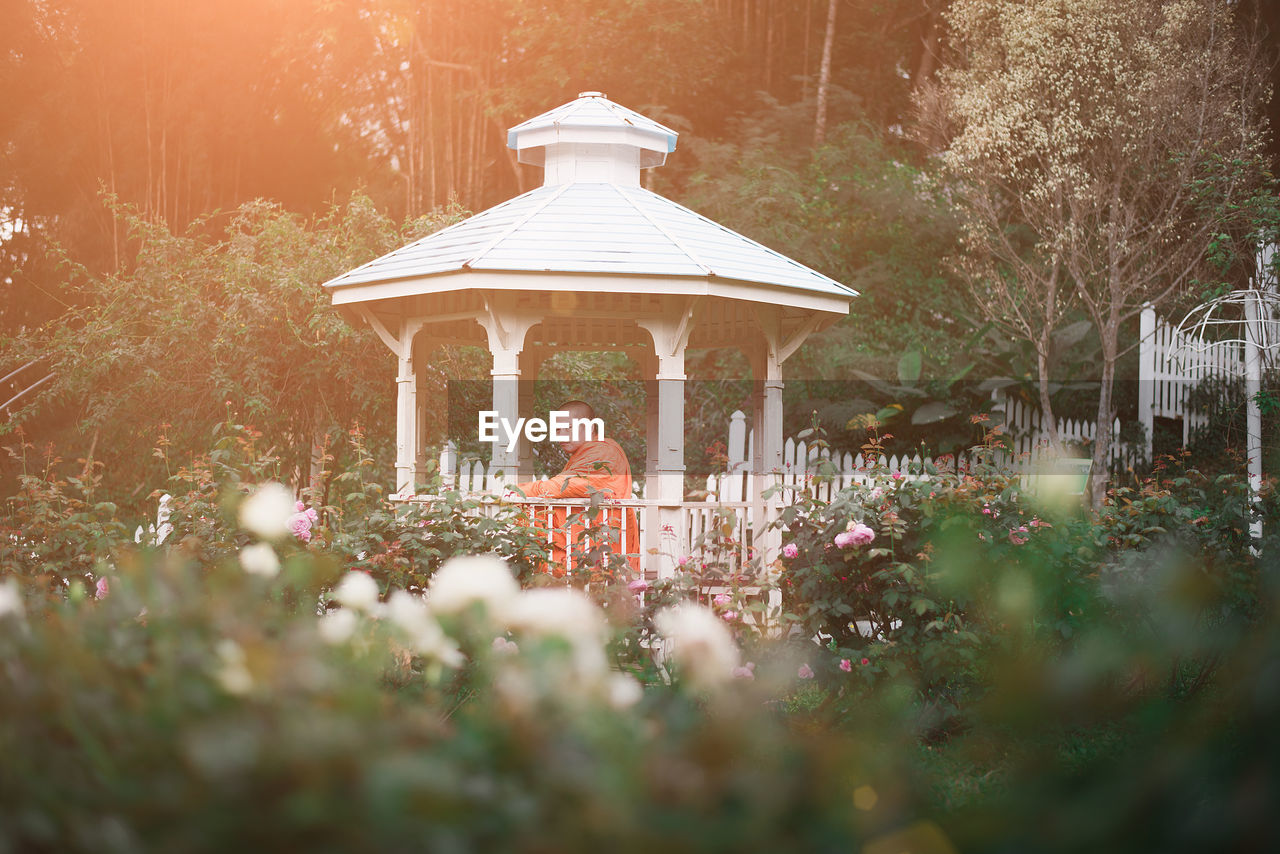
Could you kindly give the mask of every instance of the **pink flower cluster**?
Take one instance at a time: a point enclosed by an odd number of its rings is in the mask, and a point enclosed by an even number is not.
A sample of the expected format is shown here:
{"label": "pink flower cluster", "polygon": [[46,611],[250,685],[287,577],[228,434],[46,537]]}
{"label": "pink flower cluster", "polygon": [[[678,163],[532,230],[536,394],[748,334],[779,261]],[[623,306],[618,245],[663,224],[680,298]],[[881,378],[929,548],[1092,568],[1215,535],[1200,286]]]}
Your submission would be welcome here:
{"label": "pink flower cluster", "polygon": [[794,558],[798,556],[799,551],[797,545],[793,543],[789,543],[783,546],[783,555],[788,558]]}
{"label": "pink flower cluster", "polygon": [[865,545],[870,543],[876,538],[873,529],[861,522],[857,522],[848,530],[836,535],[833,542],[837,547],[842,548]]}
{"label": "pink flower cluster", "polygon": [[300,500],[296,505],[296,511],[294,515],[289,518],[289,528],[297,539],[305,543],[310,543],[312,536],[311,532],[313,524],[318,518],[317,511],[313,508],[309,508]]}

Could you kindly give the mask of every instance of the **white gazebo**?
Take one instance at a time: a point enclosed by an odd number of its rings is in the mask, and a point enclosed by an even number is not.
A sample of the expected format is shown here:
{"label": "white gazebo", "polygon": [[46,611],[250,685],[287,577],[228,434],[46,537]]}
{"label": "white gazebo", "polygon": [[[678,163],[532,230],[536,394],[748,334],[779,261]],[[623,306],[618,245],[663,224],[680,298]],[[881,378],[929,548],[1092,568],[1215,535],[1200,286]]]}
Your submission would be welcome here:
{"label": "white gazebo", "polygon": [[[640,170],[662,165],[676,146],[677,133],[592,91],[510,129],[508,143],[522,162],[544,167],[543,185],[326,282],[334,304],[354,323],[367,323],[398,358],[396,497],[411,500],[425,462],[416,371],[438,345],[486,344],[492,356],[493,410],[514,423],[520,405],[520,379],[536,379],[543,360],[559,350],[622,351],[635,360],[649,384],[647,425],[646,500],[637,502],[649,573],[667,574],[689,529],[684,492],[684,355],[689,348],[739,348],[747,355],[755,383],[752,525],[763,525],[768,509],[762,495],[782,463],[782,366],[808,336],[847,314],[856,291],[640,186]],[[492,467],[510,483],[532,474],[527,446],[510,453],[501,444],[493,445]]]}

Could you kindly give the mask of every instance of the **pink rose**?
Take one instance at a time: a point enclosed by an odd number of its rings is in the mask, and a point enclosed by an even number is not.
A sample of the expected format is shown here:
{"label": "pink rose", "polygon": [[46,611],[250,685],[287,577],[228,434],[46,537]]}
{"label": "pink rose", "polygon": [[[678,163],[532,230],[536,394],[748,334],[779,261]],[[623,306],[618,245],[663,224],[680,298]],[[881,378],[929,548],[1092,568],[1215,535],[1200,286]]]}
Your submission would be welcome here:
{"label": "pink rose", "polygon": [[677,561],[678,566],[683,567],[688,563],[689,558],[685,556],[681,556]]}
{"label": "pink rose", "polygon": [[815,675],[814,672],[806,662],[799,667],[797,674],[800,679],[813,679]]}
{"label": "pink rose", "polygon": [[793,543],[789,543],[783,546],[783,555],[788,558],[794,558],[798,556],[798,547]]}
{"label": "pink rose", "polygon": [[861,659],[860,664],[863,666],[869,665],[870,663],[869,659],[865,657]]}
{"label": "pink rose", "polygon": [[104,576],[98,579],[96,583],[96,587],[95,598],[100,600],[106,597],[109,593],[109,585],[108,578]]}
{"label": "pink rose", "polygon": [[645,592],[649,586],[646,580],[642,579],[635,579],[628,584],[628,590],[637,593]]}
{"label": "pink rose", "polygon": [[745,665],[736,667],[731,671],[733,678],[746,679],[754,680],[754,676],[755,662],[747,662]]}
{"label": "pink rose", "polygon": [[842,659],[839,666],[842,671],[847,672],[851,672],[852,668],[851,661],[848,659]]}
{"label": "pink rose", "polygon": [[852,532],[847,531],[839,533],[835,536],[834,541],[835,546],[842,549],[848,546],[852,543]]}
{"label": "pink rose", "polygon": [[901,471],[894,471],[891,476],[894,481],[901,480],[904,476]]}
{"label": "pink rose", "polygon": [[719,593],[713,599],[713,604],[723,607],[731,603],[731,597],[725,593]]}
{"label": "pink rose", "polygon": [[868,544],[875,539],[875,532],[868,526],[859,521],[850,532],[850,542],[854,545],[863,545]]}
{"label": "pink rose", "polygon": [[730,610],[722,614],[722,618],[727,622],[732,622],[736,620],[738,616],[737,612]]}

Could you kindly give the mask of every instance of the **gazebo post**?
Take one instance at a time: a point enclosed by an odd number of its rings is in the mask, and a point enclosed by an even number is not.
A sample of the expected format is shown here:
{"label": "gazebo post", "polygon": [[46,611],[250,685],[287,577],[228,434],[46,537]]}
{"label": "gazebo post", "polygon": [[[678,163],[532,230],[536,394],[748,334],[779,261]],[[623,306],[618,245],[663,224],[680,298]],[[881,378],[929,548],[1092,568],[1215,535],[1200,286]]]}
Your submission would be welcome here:
{"label": "gazebo post", "polygon": [[779,484],[783,463],[783,415],[782,396],[783,384],[780,360],[775,347],[770,346],[766,337],[766,343],[757,349],[750,360],[754,377],[753,426],[755,440],[753,444],[752,517],[753,544],[757,554],[765,564],[775,559],[780,549],[780,532],[765,529],[775,517],[774,509],[781,503],[781,498],[776,492],[766,499],[766,492]]}
{"label": "gazebo post", "polygon": [[[498,295],[490,294],[485,300],[485,310],[477,320],[487,333],[492,362],[492,408],[498,419],[514,425],[519,415],[520,356],[528,330],[541,321],[541,317],[534,317],[508,307]],[[487,488],[495,492],[503,485],[510,486],[517,482],[519,465],[517,450],[508,451],[506,445],[497,441],[493,445]]]}
{"label": "gazebo post", "polygon": [[754,540],[758,554],[765,565],[778,558],[781,547],[781,531],[765,531],[765,527],[777,517],[777,510],[783,502],[783,497],[775,492],[771,499],[766,499],[763,493],[780,484],[783,470],[783,384],[782,365],[818,327],[821,318],[812,315],[785,335],[781,316],[775,311],[757,307],[756,317],[761,333],[761,344],[749,356],[756,385],[754,416],[755,441],[753,458],[754,474],[752,499]]}
{"label": "gazebo post", "polygon": [[655,482],[647,491],[648,500],[656,502],[656,519],[652,514],[648,522],[651,532],[657,524],[658,577],[673,577],[676,571],[677,560],[688,544],[683,508],[684,490],[684,413],[685,353],[692,328],[696,298],[686,298],[679,310],[660,317],[637,320],[637,324],[648,331],[653,339],[656,365],[655,375],[657,406],[656,454],[651,447],[649,454],[657,464],[653,472]]}
{"label": "gazebo post", "polygon": [[414,373],[418,381],[415,385],[415,397],[416,425],[413,445],[414,451],[414,480],[427,468],[426,446],[428,416],[430,409],[422,392],[421,385],[422,377],[416,374],[416,366],[430,364],[430,358],[438,345],[436,341],[428,339],[420,332],[417,339],[412,345],[412,358],[415,369]]}
{"label": "gazebo post", "polygon": [[[519,412],[523,415],[537,415],[533,411],[536,388],[535,384],[543,364],[549,355],[543,347],[533,347],[522,352],[519,358],[520,374],[518,398]],[[521,435],[518,448],[517,475],[519,482],[531,481],[535,475],[532,448],[526,437]]]}
{"label": "gazebo post", "polygon": [[420,318],[404,318],[401,323],[400,334],[397,340],[397,414],[396,495],[407,497],[413,495],[416,487],[418,443],[417,381],[414,362],[414,338],[425,323]]}

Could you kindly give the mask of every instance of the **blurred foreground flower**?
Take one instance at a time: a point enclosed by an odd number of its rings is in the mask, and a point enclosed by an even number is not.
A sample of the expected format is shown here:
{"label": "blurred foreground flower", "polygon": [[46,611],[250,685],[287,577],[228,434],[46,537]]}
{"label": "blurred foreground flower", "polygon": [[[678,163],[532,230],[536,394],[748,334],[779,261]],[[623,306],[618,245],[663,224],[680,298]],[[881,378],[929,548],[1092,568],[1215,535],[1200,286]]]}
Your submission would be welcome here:
{"label": "blurred foreground flower", "polygon": [[318,624],[318,631],[322,640],[334,645],[343,643],[350,639],[358,625],[359,618],[355,612],[344,608],[327,611],[320,618]]}
{"label": "blurred foreground flower", "polygon": [[509,604],[506,616],[507,625],[512,631],[535,637],[558,637],[569,642],[575,668],[581,677],[590,678],[602,676],[607,669],[604,647],[606,636],[606,623],[600,610],[585,594],[573,589],[542,588],[522,592]]}
{"label": "blurred foreground flower", "polygon": [[247,667],[245,652],[234,640],[222,639],[215,648],[220,663],[215,673],[216,679],[227,693],[242,696],[250,692],[253,685],[253,679]]}
{"label": "blurred foreground flower", "polygon": [[520,589],[505,562],[493,556],[468,556],[453,558],[445,562],[432,577],[428,586],[427,601],[430,610],[437,614],[448,615],[460,613],[476,603],[483,604],[488,614],[499,620],[504,610],[520,593]]}
{"label": "blurred foreground flower", "polygon": [[654,621],[659,634],[671,642],[671,655],[692,683],[703,688],[713,688],[731,679],[739,663],[739,651],[727,627],[710,609],[690,602],[684,602],[658,612]]}
{"label": "blurred foreground flower", "polygon": [[333,595],[335,600],[342,605],[356,610],[371,613],[377,609],[379,594],[379,588],[377,583],[369,574],[358,571],[351,571],[344,576],[335,590]]}
{"label": "blurred foreground flower", "polygon": [[280,563],[274,549],[270,544],[261,542],[248,545],[241,549],[239,555],[239,561],[245,572],[265,577],[274,577],[280,570]]}
{"label": "blurred foreground flower", "polygon": [[269,540],[281,539],[291,532],[290,521],[295,512],[295,503],[292,493],[282,484],[275,482],[268,482],[259,486],[257,490],[242,502],[239,509],[238,518],[242,527],[262,539]]}
{"label": "blurred foreground flower", "polygon": [[456,641],[448,636],[430,612],[423,598],[398,589],[391,596],[388,603],[388,611],[391,622],[404,633],[410,646],[416,653],[435,660],[451,668],[461,667],[465,660]]}
{"label": "blurred foreground flower", "polygon": [[0,584],[0,618],[10,614],[20,619],[24,616],[23,602],[18,584],[15,578],[10,577]]}

